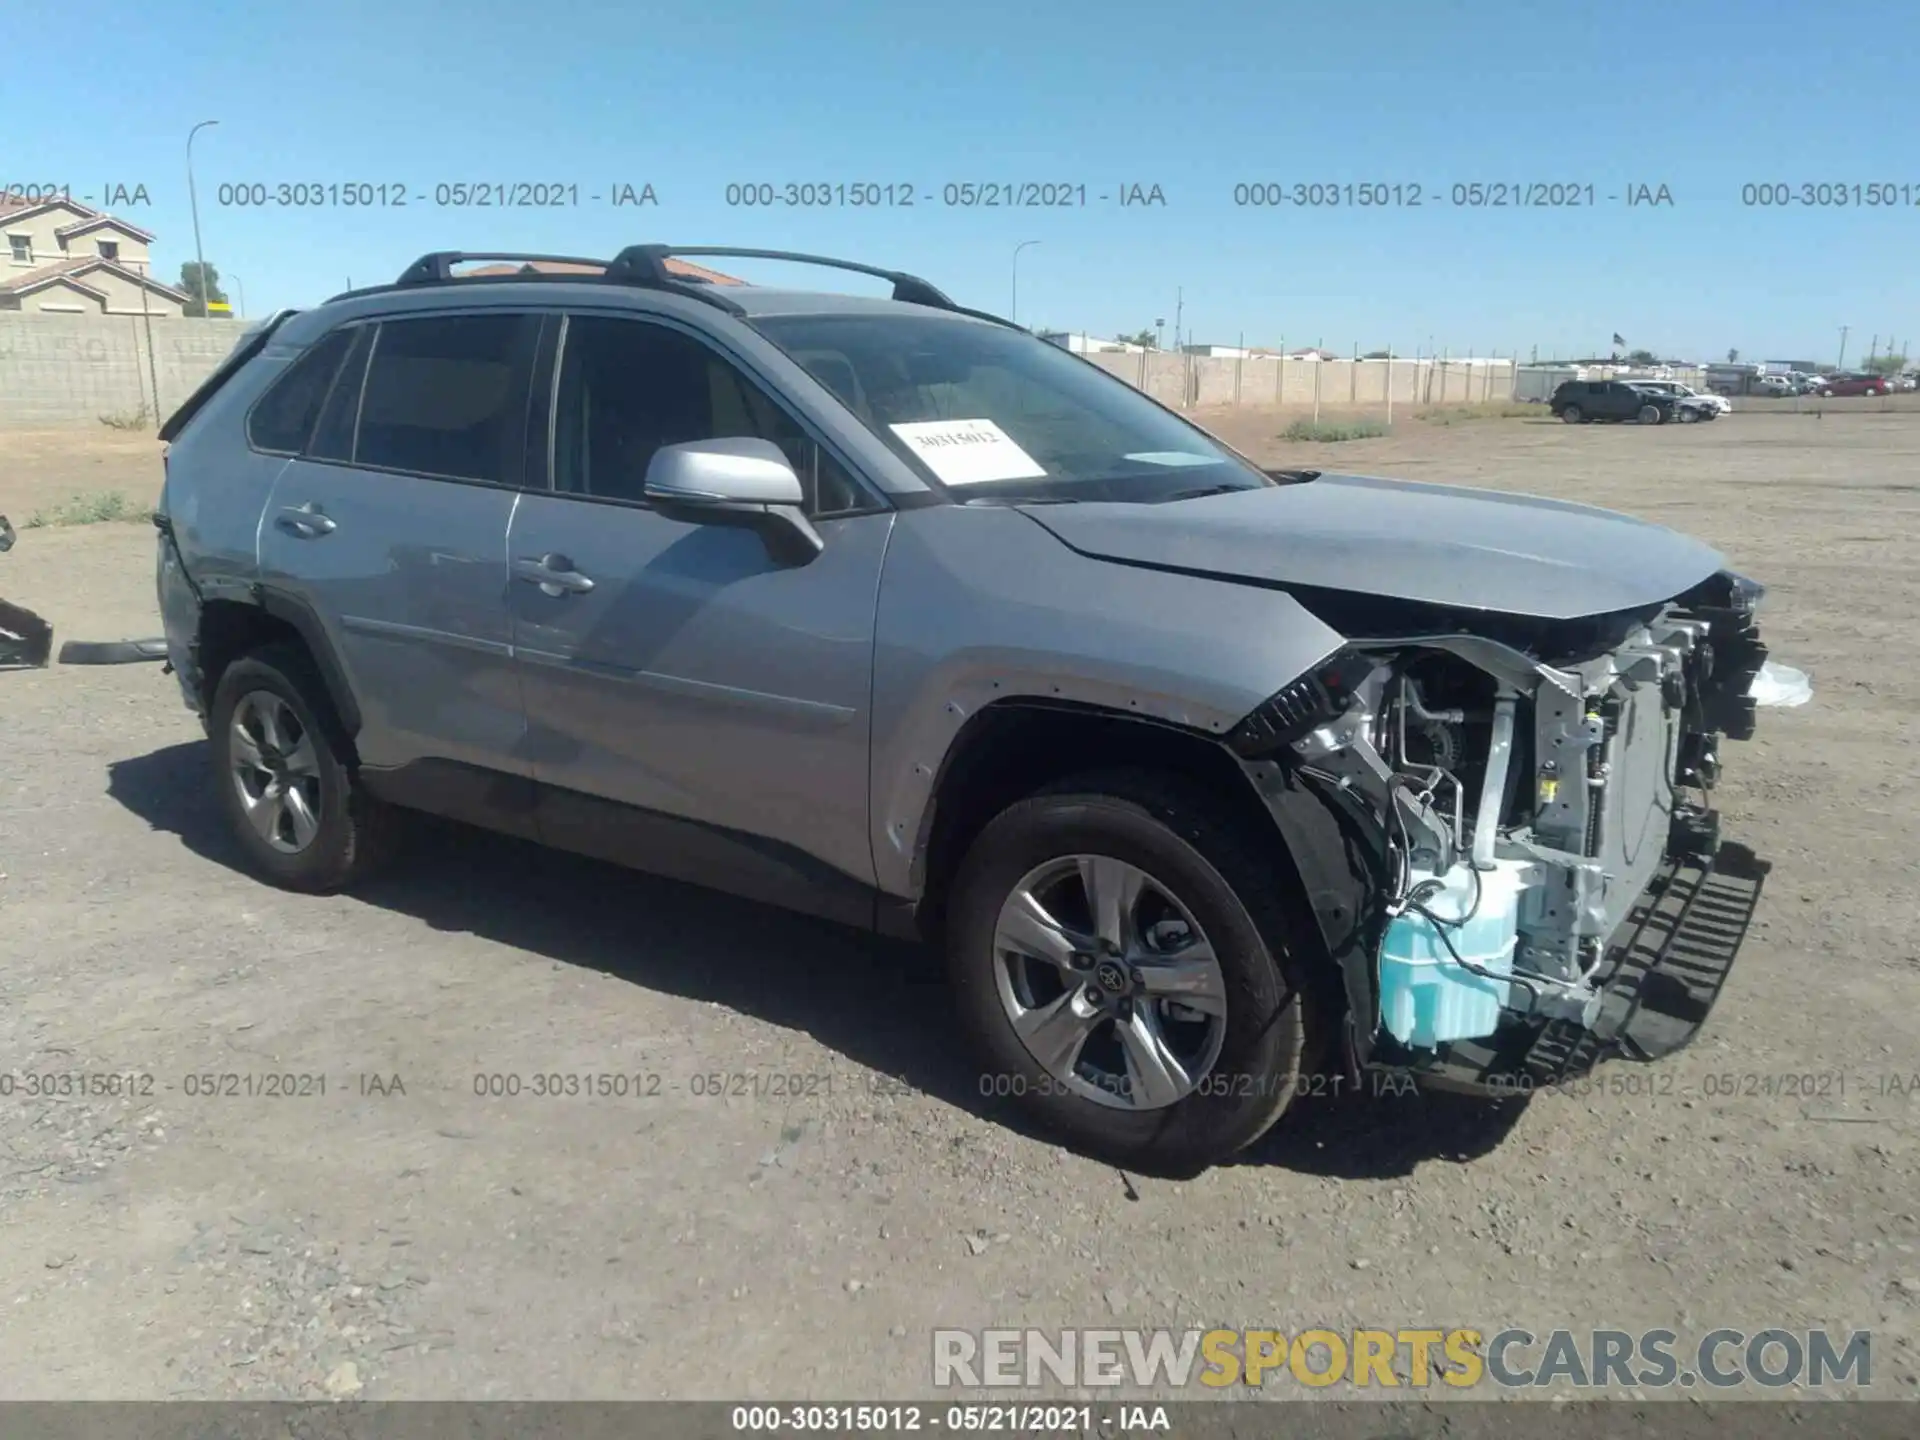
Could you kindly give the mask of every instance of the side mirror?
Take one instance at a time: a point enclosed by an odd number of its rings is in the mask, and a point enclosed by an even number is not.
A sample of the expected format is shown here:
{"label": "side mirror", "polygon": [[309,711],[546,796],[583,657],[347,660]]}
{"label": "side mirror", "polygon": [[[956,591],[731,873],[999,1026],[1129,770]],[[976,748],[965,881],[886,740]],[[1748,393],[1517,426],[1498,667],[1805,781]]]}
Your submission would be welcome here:
{"label": "side mirror", "polygon": [[804,515],[804,487],[784,452],[771,441],[747,437],[678,443],[661,447],[649,461],[643,495],[663,513],[692,522],[736,525],[758,531],[773,559],[785,564],[806,564],[824,550],[824,541]]}

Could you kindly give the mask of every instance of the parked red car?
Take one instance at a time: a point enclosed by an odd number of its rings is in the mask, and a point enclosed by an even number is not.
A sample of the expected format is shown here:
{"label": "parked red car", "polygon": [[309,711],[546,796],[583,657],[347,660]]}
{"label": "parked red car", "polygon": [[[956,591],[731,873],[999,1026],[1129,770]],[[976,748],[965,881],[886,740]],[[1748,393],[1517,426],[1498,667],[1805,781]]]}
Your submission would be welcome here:
{"label": "parked red car", "polygon": [[1890,393],[1892,387],[1886,377],[1878,374],[1846,374],[1828,377],[1817,390],[1822,397],[1874,395],[1885,395]]}

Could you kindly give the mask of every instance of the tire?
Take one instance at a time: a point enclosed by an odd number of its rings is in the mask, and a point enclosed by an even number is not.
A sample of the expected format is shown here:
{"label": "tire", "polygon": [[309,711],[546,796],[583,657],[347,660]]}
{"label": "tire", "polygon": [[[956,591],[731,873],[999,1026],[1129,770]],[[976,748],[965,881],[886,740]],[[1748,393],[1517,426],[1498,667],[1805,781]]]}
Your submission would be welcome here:
{"label": "tire", "polygon": [[1691,408],[1682,408],[1677,414],[1678,420],[1682,423],[1696,423],[1702,418],[1699,412]]}
{"label": "tire", "polygon": [[[221,675],[209,713],[209,731],[219,802],[251,871],[282,888],[305,893],[326,893],[342,889],[371,873],[391,853],[398,817],[365,791],[354,768],[351,749],[324,686],[306,653],[294,645],[275,643],[233,661]],[[241,743],[237,723],[252,740],[251,751]]]}
{"label": "tire", "polygon": [[1835,392],[1830,388],[1823,388],[1818,392],[1822,398],[1832,398]]}
{"label": "tire", "polygon": [[[1227,1158],[1264,1134],[1283,1113],[1298,1087],[1307,1040],[1307,1003],[1287,938],[1303,932],[1272,881],[1273,859],[1264,836],[1250,835],[1199,788],[1147,772],[1113,771],[1073,777],[1012,805],[982,829],[955,876],[948,913],[947,962],[961,1016],[982,1060],[981,1093],[1009,1096],[1043,1126],[1083,1153],[1148,1172],[1188,1175]],[[1122,933],[1131,941],[1127,958],[1103,951],[1091,925],[1089,895],[1130,868],[1142,882]],[[1005,947],[1009,916],[1035,915],[1015,900],[1024,893],[1040,899],[1039,922],[1023,932],[1050,938],[1030,948],[1055,952],[1050,962]],[[1042,1062],[1020,1032],[1074,1007],[1075,1017],[1033,1037],[1044,1048],[1050,1035],[1059,1042],[1051,1064]],[[1173,958],[1199,950],[1155,948],[1176,941],[1184,930],[1217,964],[1210,983],[1194,981],[1202,966]],[[1193,1010],[1164,997],[1183,973]],[[1143,1051],[1175,1058],[1165,1069],[1137,1063]]]}
{"label": "tire", "polygon": [[1665,416],[1660,407],[1652,404],[1643,404],[1636,413],[1637,424],[1658,424],[1663,423]]}
{"label": "tire", "polygon": [[1569,405],[1563,409],[1560,417],[1565,424],[1577,424],[1582,422],[1584,417],[1579,406]]}

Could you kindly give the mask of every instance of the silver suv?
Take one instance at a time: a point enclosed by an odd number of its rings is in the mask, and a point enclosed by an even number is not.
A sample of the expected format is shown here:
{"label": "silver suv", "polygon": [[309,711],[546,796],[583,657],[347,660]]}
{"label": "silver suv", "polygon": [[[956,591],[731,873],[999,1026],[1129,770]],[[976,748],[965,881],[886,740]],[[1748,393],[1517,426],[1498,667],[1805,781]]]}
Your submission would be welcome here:
{"label": "silver suv", "polygon": [[[1510,1094],[1620,1056],[1646,1061],[1692,1038],[1732,961],[1766,867],[1720,835],[1709,803],[1719,737],[1752,732],[1759,588],[1688,537],[1599,509],[1531,497],[1261,466],[1093,365],[904,273],[778,252],[635,247],[567,274],[460,275],[466,261],[557,257],[426,255],[397,281],[263,324],[170,422],[157,577],[172,670],[211,739],[212,780],[248,863],[268,880],[304,892],[348,886],[387,854],[401,812],[420,809],[946,949],[957,1017],[984,1055],[983,1094],[1013,1097],[1081,1149],[1166,1173],[1218,1162],[1265,1132],[1298,1093],[1392,1081]],[[890,300],[702,282],[681,255],[801,260],[885,278]]]}

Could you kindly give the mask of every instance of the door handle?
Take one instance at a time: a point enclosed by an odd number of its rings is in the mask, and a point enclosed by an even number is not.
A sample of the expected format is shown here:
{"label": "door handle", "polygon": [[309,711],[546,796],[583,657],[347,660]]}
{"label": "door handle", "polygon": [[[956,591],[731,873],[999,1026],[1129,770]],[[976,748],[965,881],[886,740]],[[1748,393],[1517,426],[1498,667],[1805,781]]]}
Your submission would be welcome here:
{"label": "door handle", "polygon": [[565,594],[582,594],[594,589],[594,580],[574,569],[570,560],[563,555],[549,554],[536,559],[519,559],[513,563],[515,578],[538,586],[545,595],[556,597]]}
{"label": "door handle", "polygon": [[324,514],[316,503],[308,502],[301,506],[284,508],[279,512],[278,521],[280,527],[301,538],[317,538],[331,533],[337,529],[337,522]]}

